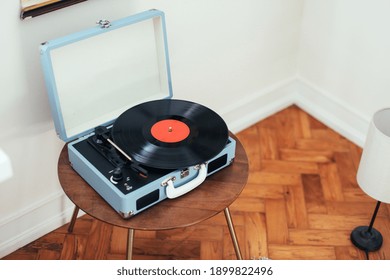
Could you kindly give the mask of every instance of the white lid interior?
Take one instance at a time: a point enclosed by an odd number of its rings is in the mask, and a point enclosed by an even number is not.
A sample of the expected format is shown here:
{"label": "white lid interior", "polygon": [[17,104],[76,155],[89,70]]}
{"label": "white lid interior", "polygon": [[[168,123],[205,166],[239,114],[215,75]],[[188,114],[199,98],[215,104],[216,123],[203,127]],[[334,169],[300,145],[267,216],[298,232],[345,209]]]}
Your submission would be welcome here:
{"label": "white lid interior", "polygon": [[119,28],[56,48],[51,50],[51,60],[55,84],[55,89],[59,104],[62,121],[66,135],[64,141],[92,129],[97,126],[108,123],[116,118],[124,111],[135,105],[146,101],[171,97],[169,74],[169,68],[165,50],[164,37],[160,17],[156,17]]}

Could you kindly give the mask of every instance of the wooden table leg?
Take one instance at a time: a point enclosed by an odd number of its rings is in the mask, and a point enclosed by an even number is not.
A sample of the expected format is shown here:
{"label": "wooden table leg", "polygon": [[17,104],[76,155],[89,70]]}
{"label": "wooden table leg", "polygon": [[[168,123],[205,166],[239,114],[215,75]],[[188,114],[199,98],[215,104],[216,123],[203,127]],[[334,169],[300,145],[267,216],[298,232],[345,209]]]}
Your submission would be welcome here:
{"label": "wooden table leg", "polygon": [[79,207],[77,206],[75,206],[71,220],[69,225],[68,230],[69,233],[73,232],[73,230],[77,217],[79,211]]}
{"label": "wooden table leg", "polygon": [[128,232],[127,249],[127,259],[130,260],[132,259],[133,246],[134,238],[134,231],[136,230],[129,228]]}
{"label": "wooden table leg", "polygon": [[227,206],[224,210],[224,212],[227,223],[230,233],[235,251],[236,255],[238,260],[242,260],[242,257],[236,234],[231,216],[230,211],[228,207]]}

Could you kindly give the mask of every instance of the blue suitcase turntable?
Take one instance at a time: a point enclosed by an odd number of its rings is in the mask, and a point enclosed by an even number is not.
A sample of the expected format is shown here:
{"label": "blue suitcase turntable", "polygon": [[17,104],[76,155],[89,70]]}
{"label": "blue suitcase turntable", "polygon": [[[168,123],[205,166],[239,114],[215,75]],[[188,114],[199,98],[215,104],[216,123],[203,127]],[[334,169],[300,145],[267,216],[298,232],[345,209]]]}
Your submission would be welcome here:
{"label": "blue suitcase turntable", "polygon": [[235,157],[235,140],[229,137],[227,126],[221,117],[209,108],[191,101],[173,99],[167,44],[164,13],[157,10],[151,10],[112,22],[101,20],[95,27],[67,36],[45,42],[41,46],[41,61],[56,131],[60,138],[68,143],[69,159],[73,168],[78,172],[101,197],[125,219],[129,218],[165,199],[173,199],[185,194],[200,186],[206,177],[230,165]]}

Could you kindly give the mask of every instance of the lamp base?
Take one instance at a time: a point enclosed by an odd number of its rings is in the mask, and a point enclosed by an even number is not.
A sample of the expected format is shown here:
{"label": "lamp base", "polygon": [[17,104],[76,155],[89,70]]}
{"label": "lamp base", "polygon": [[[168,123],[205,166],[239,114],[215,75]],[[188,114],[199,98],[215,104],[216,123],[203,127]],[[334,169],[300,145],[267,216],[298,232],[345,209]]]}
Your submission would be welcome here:
{"label": "lamp base", "polygon": [[360,226],[355,228],[352,232],[350,237],[353,244],[358,248],[367,252],[371,252],[379,250],[382,245],[383,241],[383,238],[380,232],[373,228],[371,228],[371,232],[368,231],[369,226]]}

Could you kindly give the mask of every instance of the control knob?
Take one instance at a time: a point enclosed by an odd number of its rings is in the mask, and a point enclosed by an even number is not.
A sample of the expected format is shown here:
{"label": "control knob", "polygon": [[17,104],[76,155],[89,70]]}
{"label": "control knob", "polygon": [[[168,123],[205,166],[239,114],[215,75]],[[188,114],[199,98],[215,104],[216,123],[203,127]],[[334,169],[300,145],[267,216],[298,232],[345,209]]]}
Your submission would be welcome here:
{"label": "control knob", "polygon": [[123,179],[123,175],[122,170],[120,167],[118,167],[114,169],[112,175],[111,179],[112,179],[115,183]]}

